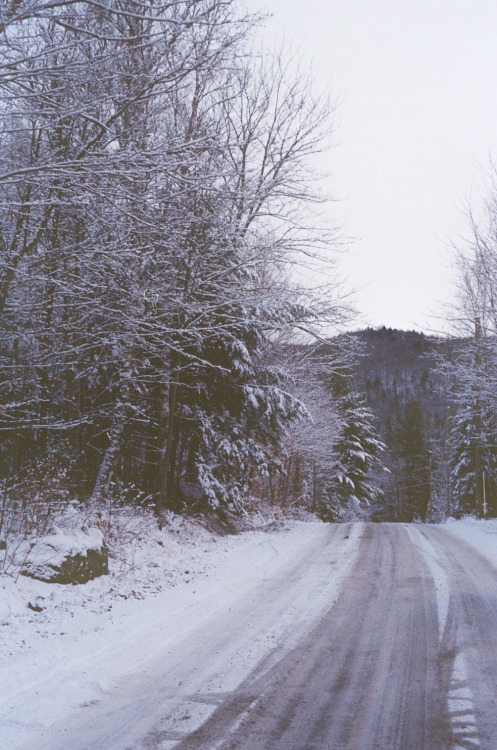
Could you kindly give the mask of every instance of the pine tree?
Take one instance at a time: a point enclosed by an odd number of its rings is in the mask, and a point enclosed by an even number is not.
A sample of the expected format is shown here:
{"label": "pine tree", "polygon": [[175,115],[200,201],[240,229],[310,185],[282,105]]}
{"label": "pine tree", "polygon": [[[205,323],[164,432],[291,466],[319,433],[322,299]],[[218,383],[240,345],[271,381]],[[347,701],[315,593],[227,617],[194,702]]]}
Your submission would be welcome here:
{"label": "pine tree", "polygon": [[[342,427],[335,448],[337,459],[327,489],[327,496],[337,496],[342,512],[357,510],[377,503],[383,495],[378,485],[376,476],[383,468],[380,456],[386,448],[378,436],[374,424],[374,417],[365,404],[365,399],[360,393],[351,392],[341,398],[338,406],[342,421]],[[321,514],[327,516],[326,507]]]}
{"label": "pine tree", "polygon": [[[452,507],[451,511],[454,516],[459,517],[466,514],[495,516],[497,512],[497,450],[495,417],[488,411],[482,415],[476,415],[471,403],[460,407],[455,417],[450,439],[452,454],[450,478],[451,478]],[[477,482],[481,483],[482,506],[477,502]],[[479,468],[477,464],[478,453],[480,460]]]}

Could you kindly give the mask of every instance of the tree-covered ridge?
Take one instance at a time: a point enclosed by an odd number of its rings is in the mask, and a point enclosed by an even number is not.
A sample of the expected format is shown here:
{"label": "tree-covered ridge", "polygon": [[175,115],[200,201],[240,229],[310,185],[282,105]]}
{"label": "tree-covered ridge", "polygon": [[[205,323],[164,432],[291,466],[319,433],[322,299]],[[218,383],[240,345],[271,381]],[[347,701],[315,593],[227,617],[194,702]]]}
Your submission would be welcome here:
{"label": "tree-covered ridge", "polygon": [[[365,394],[367,403],[374,415],[379,434],[387,447],[383,459],[389,472],[376,477],[383,494],[374,514],[377,519],[411,521],[417,519],[432,521],[451,515],[459,516],[465,513],[484,514],[482,492],[485,481],[485,515],[497,514],[495,420],[489,381],[489,357],[494,345],[491,340],[477,342],[474,338],[441,338],[416,332],[383,328],[364,330],[351,334],[361,353],[354,366],[354,387]],[[482,489],[477,492],[478,478]]]}
{"label": "tree-covered ridge", "polygon": [[452,459],[449,443],[450,429],[450,372],[444,370],[441,364],[445,359],[450,363],[454,356],[456,345],[452,340],[430,336],[414,331],[401,331],[383,328],[377,331],[369,330],[358,334],[364,344],[364,357],[358,360],[356,378],[366,390],[368,402],[377,416],[380,432],[387,445],[385,461],[390,472],[383,480],[385,503],[378,511],[378,516],[394,520],[440,520],[453,510],[451,503],[450,464]]}

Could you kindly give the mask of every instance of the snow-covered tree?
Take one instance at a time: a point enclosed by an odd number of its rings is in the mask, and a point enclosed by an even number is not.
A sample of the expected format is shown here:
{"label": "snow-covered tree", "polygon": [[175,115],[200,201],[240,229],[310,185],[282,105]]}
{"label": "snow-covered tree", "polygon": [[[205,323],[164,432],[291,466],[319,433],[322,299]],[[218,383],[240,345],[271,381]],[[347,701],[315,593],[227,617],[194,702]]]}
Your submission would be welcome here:
{"label": "snow-covered tree", "polygon": [[325,507],[328,517],[339,518],[341,510],[339,499],[330,491],[330,468],[337,462],[336,447],[342,425],[342,418],[336,401],[323,381],[322,365],[316,365],[312,358],[304,355],[298,363],[294,361],[289,369],[293,381],[287,386],[305,408],[287,425],[283,451],[278,469],[278,491],[273,499],[282,505],[302,507],[312,512],[319,513]]}
{"label": "snow-covered tree", "polygon": [[278,333],[309,328],[331,312],[336,318],[341,302],[316,303],[295,287],[283,271],[302,253],[308,258],[330,243],[330,234],[316,229],[307,212],[320,201],[308,163],[325,138],[330,106],[312,93],[311,82],[276,56],[250,54],[251,35],[260,19],[242,14],[234,0],[204,0],[150,3],[137,0],[50,2],[21,0],[7,4],[0,17],[0,275],[2,404],[0,428],[6,438],[1,459],[15,476],[56,444],[64,454],[66,480],[77,495],[98,500],[121,484],[134,484],[156,502],[157,511],[181,501],[181,483],[199,484],[208,504],[240,507],[248,476],[257,469],[265,471],[302,406],[285,388],[282,368],[262,364]]}
{"label": "snow-covered tree", "polygon": [[[369,505],[375,505],[382,495],[375,476],[383,469],[381,456],[386,447],[379,438],[375,427],[373,414],[365,404],[364,396],[353,391],[340,398],[339,411],[342,421],[342,426],[335,448],[337,461],[328,483],[328,496],[339,498],[339,505],[343,512],[358,510]],[[322,513],[326,514],[326,502]]]}
{"label": "snow-covered tree", "polygon": [[474,213],[469,212],[468,218],[470,237],[464,248],[457,251],[456,261],[458,272],[458,298],[451,317],[456,331],[463,336],[457,358],[445,366],[451,377],[451,389],[452,431],[450,443],[452,449],[451,466],[451,512],[458,514],[470,512],[480,515],[497,512],[495,505],[497,412],[497,208],[495,188],[490,188],[480,219],[476,219]]}
{"label": "snow-covered tree", "polygon": [[[461,406],[455,417],[451,437],[452,459],[451,464],[451,486],[452,502],[451,513],[457,517],[465,514],[486,515],[495,515],[497,511],[497,425],[493,416],[488,413],[481,417],[477,416],[469,404]],[[481,482],[481,492],[477,492],[476,482]],[[477,499],[481,494],[481,506],[477,506]]]}

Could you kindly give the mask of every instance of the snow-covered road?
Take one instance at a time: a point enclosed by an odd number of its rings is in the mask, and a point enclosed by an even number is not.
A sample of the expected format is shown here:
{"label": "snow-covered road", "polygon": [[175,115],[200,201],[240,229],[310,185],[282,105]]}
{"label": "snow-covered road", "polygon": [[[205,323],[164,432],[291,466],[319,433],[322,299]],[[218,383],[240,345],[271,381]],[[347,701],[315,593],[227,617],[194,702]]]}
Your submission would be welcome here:
{"label": "snow-covered road", "polygon": [[[145,747],[169,748],[210,716],[224,699],[256,669],[268,669],[288,652],[335,601],[359,548],[360,525],[330,526],[318,523],[295,523],[289,528],[273,532],[250,532],[238,538],[199,539],[190,551],[186,546],[173,554],[175,559],[181,554],[184,578],[158,595],[117,600],[108,591],[108,607],[96,606],[94,596],[88,609],[77,599],[70,608],[59,606],[42,629],[34,612],[21,629],[11,620],[5,624],[0,687],[0,748],[49,750],[110,750]],[[104,578],[82,587],[65,587],[21,580],[17,582],[47,593],[51,586],[55,596],[80,596],[106,585]],[[14,638],[11,659],[7,651],[9,628]],[[3,577],[0,584],[13,588],[13,580]],[[206,576],[200,569],[199,559],[208,568]]]}
{"label": "snow-covered road", "polygon": [[362,525],[360,550],[336,604],[323,614],[314,628],[301,637],[297,645],[266,670],[255,670],[237,689],[226,696],[204,726],[178,743],[177,750],[461,750],[470,748],[497,749],[497,570],[472,547],[451,535],[445,528],[394,524]]}
{"label": "snow-covered road", "polygon": [[[220,544],[212,556],[209,575],[143,600],[122,602],[122,612],[115,603],[112,620],[97,612],[76,641],[67,632],[61,637],[59,658],[54,658],[55,633],[43,637],[48,655],[32,654],[33,671],[29,675],[25,653],[4,665],[0,695],[0,746],[15,750],[323,750],[458,750],[472,748],[495,750],[497,742],[497,568],[474,548],[486,535],[466,529],[469,544],[458,536],[456,526],[410,526],[399,524],[340,524],[299,523],[284,531],[251,533]],[[490,545],[485,554],[492,559]]]}

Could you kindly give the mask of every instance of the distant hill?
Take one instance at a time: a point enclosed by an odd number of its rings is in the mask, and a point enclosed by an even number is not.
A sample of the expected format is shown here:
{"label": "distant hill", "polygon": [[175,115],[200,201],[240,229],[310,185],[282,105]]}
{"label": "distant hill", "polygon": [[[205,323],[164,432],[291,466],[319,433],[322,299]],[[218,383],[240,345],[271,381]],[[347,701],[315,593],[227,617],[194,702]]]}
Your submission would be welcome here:
{"label": "distant hill", "polygon": [[454,341],[433,337],[414,331],[405,331],[383,327],[379,329],[367,329],[350,334],[360,344],[357,362],[353,369],[354,388],[366,395],[368,405],[375,414],[382,437],[387,440],[389,429],[402,413],[407,403],[415,401],[419,403],[424,416],[426,429],[437,435],[446,418],[448,385],[446,376],[438,368],[440,355],[449,356],[454,347]]}

